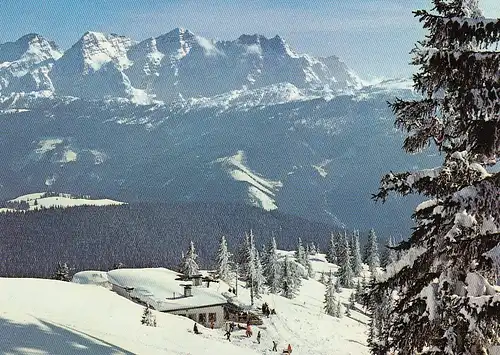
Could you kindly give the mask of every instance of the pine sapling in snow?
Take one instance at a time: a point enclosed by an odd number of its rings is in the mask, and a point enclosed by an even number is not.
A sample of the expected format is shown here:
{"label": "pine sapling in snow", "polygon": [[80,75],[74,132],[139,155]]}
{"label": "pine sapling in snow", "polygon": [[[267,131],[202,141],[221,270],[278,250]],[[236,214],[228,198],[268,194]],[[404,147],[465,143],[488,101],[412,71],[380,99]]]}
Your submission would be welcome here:
{"label": "pine sapling in snow", "polygon": [[156,319],[155,315],[153,314],[149,305],[150,304],[147,304],[144,310],[141,321],[141,324],[148,326],[155,327],[157,326]]}
{"label": "pine sapling in snow", "polygon": [[62,263],[63,262],[58,262],[57,268],[54,277],[54,279],[67,282],[71,281],[70,270],[70,269],[66,262]]}
{"label": "pine sapling in snow", "polygon": [[331,316],[335,316],[336,314],[336,308],[337,310],[335,295],[335,289],[332,275],[330,272],[330,277],[329,277],[325,293],[325,298],[324,305],[325,313]]}
{"label": "pine sapling in snow", "polygon": [[340,318],[344,317],[343,316],[342,307],[340,300],[340,298],[339,298],[336,305],[335,316],[335,317]]}

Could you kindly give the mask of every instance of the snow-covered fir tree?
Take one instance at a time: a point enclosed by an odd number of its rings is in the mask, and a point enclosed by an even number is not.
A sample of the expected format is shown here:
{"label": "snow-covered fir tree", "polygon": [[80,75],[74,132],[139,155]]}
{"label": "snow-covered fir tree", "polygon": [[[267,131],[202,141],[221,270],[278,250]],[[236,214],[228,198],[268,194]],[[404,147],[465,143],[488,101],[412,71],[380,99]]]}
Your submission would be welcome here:
{"label": "snow-covered fir tree", "polygon": [[247,249],[244,253],[247,259],[243,263],[243,269],[244,275],[247,285],[250,289],[251,304],[254,305],[254,298],[256,294],[255,286],[256,286],[255,280],[257,272],[256,268],[257,264],[256,261],[256,257],[257,251],[255,247],[253,231],[251,230],[249,234],[246,234],[245,239],[245,246]]}
{"label": "snow-covered fir tree", "polygon": [[340,318],[344,317],[343,316],[342,308],[343,308],[340,301],[340,298],[339,298],[336,304],[335,317]]}
{"label": "snow-covered fir tree", "polygon": [[323,284],[327,284],[328,282],[327,278],[325,276],[325,272],[321,272],[320,275],[319,282]]}
{"label": "snow-covered fir tree", "polygon": [[222,236],[220,240],[219,246],[217,254],[217,271],[220,279],[224,281],[229,284],[232,284],[233,278],[233,274],[231,266],[230,257],[231,259],[231,254],[228,250],[227,244],[225,236]]}
{"label": "snow-covered fir tree", "polygon": [[330,273],[326,286],[325,298],[324,305],[325,313],[331,316],[335,316],[337,307],[336,304],[335,292],[335,288],[333,280],[333,276],[331,272]]}
{"label": "snow-covered fir tree", "polygon": [[366,246],[366,262],[368,265],[371,273],[376,273],[378,268],[380,265],[380,260],[377,241],[377,237],[374,230],[370,229]]}
{"label": "snow-covered fir tree", "polygon": [[181,272],[185,275],[191,277],[191,276],[199,274],[199,267],[196,261],[198,257],[197,253],[196,255],[194,244],[191,240],[187,253],[185,254],[181,264]]}
{"label": "snow-covered fir tree", "polygon": [[297,249],[295,252],[295,258],[297,262],[304,266],[306,266],[306,251],[303,245],[301,238],[298,238]]}
{"label": "snow-covered fir tree", "polygon": [[311,261],[309,257],[310,253],[309,245],[307,245],[305,249],[304,264],[305,267],[307,271],[307,276],[311,278],[314,278],[315,273],[313,268],[312,265]]}
{"label": "snow-covered fir tree", "polygon": [[436,168],[413,172],[391,173],[384,177],[377,198],[385,201],[390,191],[405,195],[419,193],[428,199],[417,207],[414,214],[416,225],[410,238],[397,247],[408,250],[401,260],[390,266],[369,295],[374,303],[389,292],[397,292],[396,304],[381,333],[370,343],[374,352],[381,353],[396,352],[400,354],[432,353],[437,354],[494,354],[493,346],[500,346],[500,293],[493,286],[493,261],[489,252],[500,243],[500,174],[486,168],[497,163],[500,147],[500,77],[499,73],[500,55],[497,45],[500,41],[500,20],[483,18],[476,0],[433,0],[433,11],[420,10],[415,13],[429,34],[415,47],[413,64],[420,67],[414,77],[414,87],[424,97],[408,101],[397,99],[392,105],[397,125],[409,133],[403,147],[410,153],[418,152],[433,143],[443,155],[443,164]]}
{"label": "snow-covered fir tree", "polygon": [[55,273],[54,275],[54,279],[67,282],[71,281],[70,270],[70,269],[67,263],[58,262],[57,268]]}
{"label": "snow-covered fir tree", "polygon": [[256,297],[259,297],[263,292],[266,279],[265,279],[263,267],[262,262],[261,264],[260,254],[256,249],[255,251],[255,260],[254,258],[255,266],[255,273],[252,278],[254,283],[254,292]]}
{"label": "snow-covered fir tree", "polygon": [[346,232],[340,239],[338,246],[339,253],[337,259],[338,259],[338,263],[340,267],[337,274],[340,281],[341,286],[347,288],[351,288],[354,286],[353,279],[354,275],[351,266],[351,259],[350,250]]}
{"label": "snow-covered fir tree", "polygon": [[155,327],[157,326],[156,318],[154,314],[153,314],[149,305],[150,304],[147,304],[144,310],[141,321],[141,324],[148,326]]}
{"label": "snow-covered fir tree", "polygon": [[337,264],[337,236],[333,233],[331,233],[331,235],[326,256],[326,260],[330,263]]}
{"label": "snow-covered fir tree", "polygon": [[318,253],[317,248],[314,242],[311,242],[309,245],[309,255],[316,255]]}
{"label": "snow-covered fir tree", "polygon": [[281,295],[285,297],[290,299],[295,297],[299,290],[301,283],[301,276],[298,275],[297,268],[297,263],[289,259],[287,255],[282,262],[282,270],[281,275],[282,273],[281,284]]}
{"label": "snow-covered fir tree", "polygon": [[396,250],[392,249],[395,247],[394,242],[394,240],[392,236],[388,236],[390,237],[387,240],[387,244],[384,249],[383,253],[381,257],[381,266],[385,268],[388,265],[396,261],[397,259],[397,255]]}
{"label": "snow-covered fir tree", "polygon": [[281,279],[281,267],[278,261],[277,248],[276,242],[274,237],[272,237],[268,248],[266,262],[264,272],[265,279],[270,292],[274,294],[278,293],[280,291]]}
{"label": "snow-covered fir tree", "polygon": [[336,278],[335,287],[335,292],[337,293],[341,293],[342,291],[342,286],[340,280],[340,278],[338,277]]}
{"label": "snow-covered fir tree", "polygon": [[356,284],[356,286],[354,296],[356,302],[361,303],[362,303],[361,300],[363,296],[364,291],[363,290],[362,285],[359,279],[359,277]]}
{"label": "snow-covered fir tree", "polygon": [[353,274],[356,278],[357,277],[361,274],[362,268],[362,262],[360,249],[359,238],[359,231],[355,230],[352,235],[351,244],[351,261]]}
{"label": "snow-covered fir tree", "polygon": [[352,292],[350,295],[349,299],[349,303],[348,308],[352,309],[353,310],[355,309],[355,305],[356,299],[355,292]]}

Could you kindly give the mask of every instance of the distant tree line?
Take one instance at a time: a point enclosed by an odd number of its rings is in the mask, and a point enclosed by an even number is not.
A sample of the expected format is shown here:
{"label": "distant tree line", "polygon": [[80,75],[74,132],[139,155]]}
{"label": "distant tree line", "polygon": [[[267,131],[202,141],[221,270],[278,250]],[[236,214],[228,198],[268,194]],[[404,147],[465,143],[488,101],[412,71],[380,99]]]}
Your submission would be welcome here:
{"label": "distant tree line", "polygon": [[[52,277],[59,262],[67,263],[74,272],[91,269],[108,270],[118,265],[129,267],[162,267],[177,268],[179,264],[179,257],[192,240],[196,247],[199,262],[204,268],[216,267],[214,257],[217,253],[221,236],[225,236],[229,245],[240,245],[245,233],[251,230],[259,237],[259,243],[270,244],[273,237],[281,249],[296,250],[298,238],[305,238],[325,247],[332,230],[331,226],[276,212],[267,212],[255,207],[236,204],[190,203],[171,204],[160,203],[139,203],[130,205],[100,207],[86,206],[63,209],[56,208],[20,213],[0,213],[0,276],[17,277]],[[251,259],[255,266],[256,252]]]}

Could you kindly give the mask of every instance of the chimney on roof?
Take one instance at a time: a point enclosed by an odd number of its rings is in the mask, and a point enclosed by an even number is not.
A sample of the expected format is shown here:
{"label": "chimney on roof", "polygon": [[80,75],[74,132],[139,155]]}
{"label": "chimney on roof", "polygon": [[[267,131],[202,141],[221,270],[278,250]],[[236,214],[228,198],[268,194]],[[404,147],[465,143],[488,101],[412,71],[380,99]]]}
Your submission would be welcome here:
{"label": "chimney on roof", "polygon": [[184,285],[184,295],[185,297],[189,297],[192,296],[192,286],[190,285]]}
{"label": "chimney on roof", "polygon": [[200,275],[196,275],[192,277],[192,281],[194,286],[201,286],[202,282],[202,276]]}

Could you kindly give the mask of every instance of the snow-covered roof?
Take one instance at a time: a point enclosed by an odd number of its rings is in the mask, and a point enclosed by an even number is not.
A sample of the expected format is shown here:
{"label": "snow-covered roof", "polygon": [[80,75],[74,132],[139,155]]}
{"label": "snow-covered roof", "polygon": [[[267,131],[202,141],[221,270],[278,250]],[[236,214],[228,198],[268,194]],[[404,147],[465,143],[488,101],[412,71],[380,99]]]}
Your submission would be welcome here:
{"label": "snow-covered roof", "polygon": [[108,281],[107,273],[103,271],[82,271],[75,274],[72,279],[72,282],[80,284],[89,284],[100,285],[104,283],[107,283]]}
{"label": "snow-covered roof", "polygon": [[122,287],[133,288],[130,294],[131,297],[135,297],[146,303],[150,304],[154,308],[159,311],[170,311],[208,306],[227,303],[227,299],[215,287],[211,288],[207,288],[203,286],[192,287],[192,296],[188,297],[184,297],[184,282],[176,280],[179,274],[177,272],[163,268],[148,268],[146,269],[119,269],[108,271],[108,279],[111,283]]}

